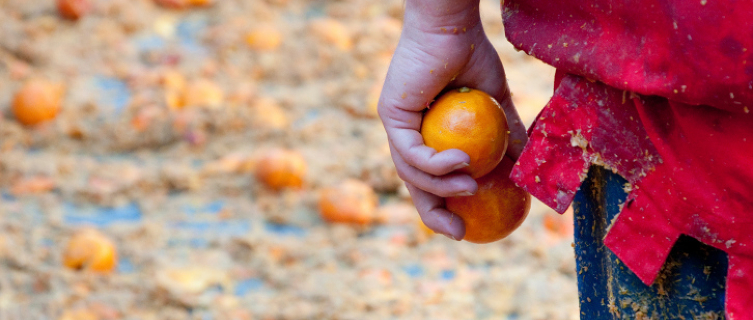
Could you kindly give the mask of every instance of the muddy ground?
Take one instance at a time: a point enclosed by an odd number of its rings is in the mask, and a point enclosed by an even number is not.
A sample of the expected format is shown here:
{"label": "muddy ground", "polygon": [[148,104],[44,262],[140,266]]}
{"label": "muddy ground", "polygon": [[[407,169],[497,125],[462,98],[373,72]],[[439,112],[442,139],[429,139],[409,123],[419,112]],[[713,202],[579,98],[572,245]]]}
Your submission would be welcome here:
{"label": "muddy ground", "polygon": [[[150,0],[94,0],[92,10],[77,22],[60,18],[53,1],[0,0],[0,319],[550,319],[578,319],[577,299],[570,221],[535,201],[525,224],[507,239],[483,246],[424,233],[390,159],[385,134],[375,114],[376,99],[400,32],[403,1],[217,0],[209,6],[168,9]],[[554,70],[514,50],[504,39],[498,1],[482,0],[484,26],[504,61],[516,105],[528,125],[550,97]],[[362,180],[378,191],[381,221],[364,227],[327,223],[320,218],[316,205],[318,190],[348,178]],[[30,78],[44,78],[66,86],[62,109],[56,120],[34,127],[21,126],[14,118],[10,107],[13,94]],[[102,274],[65,268],[60,257],[67,241],[79,228],[97,227],[115,242],[119,259],[114,273]],[[308,167],[304,189],[274,192],[257,182],[252,174],[257,157],[278,146],[295,150],[305,157]],[[176,74],[190,86],[212,83],[220,89],[211,97],[184,107],[172,100],[168,80]],[[249,41],[248,34],[258,30],[264,40]]]}

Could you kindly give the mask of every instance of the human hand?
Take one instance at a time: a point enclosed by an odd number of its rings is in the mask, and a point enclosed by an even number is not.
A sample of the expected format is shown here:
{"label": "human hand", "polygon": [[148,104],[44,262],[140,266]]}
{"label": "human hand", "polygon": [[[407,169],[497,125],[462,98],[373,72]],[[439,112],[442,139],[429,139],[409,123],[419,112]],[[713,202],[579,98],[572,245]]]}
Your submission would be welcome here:
{"label": "human hand", "polygon": [[468,165],[470,158],[466,153],[456,149],[439,152],[424,145],[420,130],[424,109],[446,88],[457,87],[471,87],[487,92],[499,102],[506,114],[511,133],[506,157],[518,158],[527,140],[525,128],[512,103],[502,64],[497,53],[484,33],[479,14],[479,0],[406,0],[403,32],[389,68],[379,101],[379,114],[388,136],[391,154],[399,176],[405,181],[414,203],[424,223],[433,230],[459,241],[465,236],[465,227],[461,219],[445,209],[444,197],[473,195],[477,190],[477,184],[469,175],[453,172]]}

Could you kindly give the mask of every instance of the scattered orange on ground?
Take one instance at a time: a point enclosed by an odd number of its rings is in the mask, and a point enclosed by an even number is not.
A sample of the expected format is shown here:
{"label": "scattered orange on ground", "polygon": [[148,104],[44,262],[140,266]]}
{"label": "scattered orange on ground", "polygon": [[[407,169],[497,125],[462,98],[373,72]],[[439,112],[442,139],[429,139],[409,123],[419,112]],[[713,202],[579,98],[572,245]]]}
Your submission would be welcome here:
{"label": "scattered orange on ground", "polygon": [[15,95],[12,104],[12,111],[18,121],[23,124],[31,126],[54,119],[60,111],[63,95],[63,86],[49,82],[45,80],[36,79],[26,82],[23,86]]}
{"label": "scattered orange on ground", "polygon": [[395,203],[390,203],[379,206],[375,212],[375,222],[383,224],[408,225],[420,219],[417,211],[413,205],[407,202],[399,202]]}
{"label": "scattered orange on ground", "polygon": [[353,47],[353,41],[351,33],[344,24],[337,20],[330,18],[321,18],[312,21],[309,26],[309,30],[321,40],[338,48],[343,51],[350,51]]}
{"label": "scattered orange on ground", "polygon": [[287,129],[290,123],[288,119],[287,115],[277,102],[277,101],[271,98],[264,97],[256,100],[253,105],[253,120],[252,120],[254,127],[259,127],[277,130],[282,130]]}
{"label": "scattered orange on ground", "polygon": [[63,263],[66,267],[77,270],[85,270],[108,273],[112,271],[116,267],[117,261],[117,253],[114,243],[106,236],[95,229],[87,228],[76,232],[69,241],[63,253]]}
{"label": "scattered orange on ground", "polygon": [[57,7],[60,15],[67,19],[73,20],[77,20],[87,13],[91,10],[91,3],[87,0],[57,0]]}
{"label": "scattered orange on ground", "polygon": [[22,179],[12,185],[11,189],[11,193],[15,195],[35,194],[47,192],[52,190],[57,186],[54,180],[48,177],[40,176]]}
{"label": "scattered orange on ground", "polygon": [[202,266],[192,266],[188,267],[163,267],[158,269],[155,276],[157,286],[170,292],[176,294],[197,294],[202,292],[214,285],[227,285],[228,280],[226,272],[220,269],[216,269]]}
{"label": "scattered orange on ground", "polygon": [[193,6],[208,6],[212,4],[213,2],[213,0],[188,0],[189,4]]}
{"label": "scattered orange on ground", "polygon": [[464,240],[475,243],[487,243],[499,240],[507,236],[522,224],[528,214],[531,204],[531,197],[527,192],[517,186],[509,179],[509,175],[514,165],[513,161],[505,157],[493,171],[476,180],[478,184],[478,192],[472,196],[446,198],[446,205],[447,209],[461,217],[465,223],[466,233]]}
{"label": "scattered orange on ground", "polygon": [[185,89],[186,85],[186,81],[184,76],[179,72],[175,70],[167,70],[162,74],[161,79],[161,83],[165,89],[170,90],[174,90],[181,91]]}
{"label": "scattered orange on ground", "polygon": [[184,94],[187,84],[185,77],[177,71],[173,70],[168,70],[163,73],[161,77],[161,83],[163,87],[165,102],[170,109],[180,109],[185,105],[184,98]]}
{"label": "scattered orange on ground", "polygon": [[469,166],[458,171],[468,173],[474,178],[478,178],[493,170],[501,160],[506,151],[508,143],[509,129],[504,112],[496,100],[485,92],[464,87],[459,89],[453,89],[443,94],[431,104],[429,110],[425,113],[421,127],[421,133],[426,145],[433,148],[439,152],[450,149],[458,149],[467,153],[470,157]]}
{"label": "scattered orange on ground", "polygon": [[190,6],[199,6],[199,7],[212,5],[213,0],[154,0],[157,4],[163,7],[171,9],[182,9],[186,8]]}
{"label": "scattered orange on ground", "polygon": [[256,164],[255,177],[261,182],[271,189],[275,190],[279,190],[287,188],[302,188],[307,171],[307,166],[305,158],[298,152],[292,150],[280,149],[274,149],[261,156]]}
{"label": "scattered orange on ground", "polygon": [[347,179],[332,187],[325,188],[321,190],[318,203],[320,214],[325,221],[336,223],[343,223],[361,225],[366,225],[373,222],[378,201],[377,195],[371,186],[358,180],[351,179]]}
{"label": "scattered orange on ground", "polygon": [[100,319],[96,313],[90,310],[83,308],[78,308],[76,309],[68,310],[63,313],[59,319],[60,320],[98,320]]}
{"label": "scattered orange on ground", "polygon": [[552,212],[548,213],[543,216],[542,221],[544,228],[548,233],[556,238],[563,238],[572,237],[574,229],[573,218],[573,210],[570,206],[562,215]]}
{"label": "scattered orange on ground", "polygon": [[249,160],[247,156],[239,153],[235,153],[233,154],[229,154],[218,159],[207,163],[203,166],[202,171],[203,174],[208,175],[224,174],[241,172],[245,163]]}
{"label": "scattered orange on ground", "polygon": [[200,79],[190,82],[184,91],[183,100],[183,104],[186,106],[199,106],[215,108],[221,106],[224,101],[224,92],[217,84],[207,79]]}
{"label": "scattered orange on ground", "polygon": [[158,118],[162,115],[162,109],[155,106],[146,106],[138,110],[138,111],[131,120],[131,124],[133,128],[137,131],[142,132],[149,128],[153,121]]}
{"label": "scattered orange on ground", "polygon": [[282,41],[282,35],[278,28],[272,25],[263,24],[255,27],[246,34],[245,41],[250,48],[260,51],[273,51],[281,45]]}
{"label": "scattered orange on ground", "polygon": [[182,9],[188,6],[189,3],[188,0],[155,0],[156,3],[161,6],[166,8],[175,9]]}

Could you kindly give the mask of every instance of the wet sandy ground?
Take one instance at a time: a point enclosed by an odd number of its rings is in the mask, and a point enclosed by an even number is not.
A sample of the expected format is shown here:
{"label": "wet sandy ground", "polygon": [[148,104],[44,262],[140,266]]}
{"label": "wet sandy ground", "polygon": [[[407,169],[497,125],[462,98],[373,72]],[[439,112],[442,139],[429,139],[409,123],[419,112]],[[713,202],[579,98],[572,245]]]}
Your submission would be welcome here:
{"label": "wet sandy ground", "polygon": [[[536,202],[525,224],[507,239],[483,246],[426,234],[416,220],[417,216],[392,166],[383,130],[375,114],[376,99],[401,27],[402,1],[218,0],[210,6],[177,10],[160,7],[150,0],[98,0],[90,13],[75,23],[60,18],[52,1],[0,0],[0,271],[0,319],[578,319],[570,221]],[[483,0],[481,9],[485,26],[506,67],[515,102],[525,122],[530,123],[551,95],[552,69],[515,51],[504,39],[497,1]],[[326,223],[320,218],[316,204],[319,189],[351,177],[363,181],[378,191],[380,222],[363,227]],[[61,114],[54,121],[32,128],[19,125],[10,111],[11,97],[26,79],[41,77],[64,84],[66,93]],[[68,238],[85,225],[98,228],[115,241],[119,257],[116,271],[106,275],[64,268],[61,256]],[[302,153],[309,167],[303,190],[272,192],[256,181],[252,173],[259,156],[278,146]],[[169,79],[177,74],[194,91],[203,93],[194,104],[182,108],[172,100]],[[253,31],[266,36],[263,40],[248,41]]]}

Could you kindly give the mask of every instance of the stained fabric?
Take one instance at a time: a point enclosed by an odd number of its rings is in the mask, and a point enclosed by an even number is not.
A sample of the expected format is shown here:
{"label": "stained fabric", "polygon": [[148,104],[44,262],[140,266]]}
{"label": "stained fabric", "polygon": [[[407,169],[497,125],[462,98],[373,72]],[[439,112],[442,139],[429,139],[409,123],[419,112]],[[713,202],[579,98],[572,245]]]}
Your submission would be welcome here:
{"label": "stained fabric", "polygon": [[731,319],[753,319],[746,307],[753,303],[753,261],[753,191],[753,113],[753,69],[748,66],[749,48],[753,50],[753,3],[730,1],[590,1],[581,3],[534,0],[515,0],[502,3],[506,36],[516,47],[558,68],[555,94],[529,130],[530,140],[510,177],[533,195],[559,212],[567,209],[592,163],[601,165],[624,177],[629,195],[606,237],[605,244],[646,284],[652,283],[676,240],[683,234],[725,251],[729,259],[726,301],[726,316]]}

